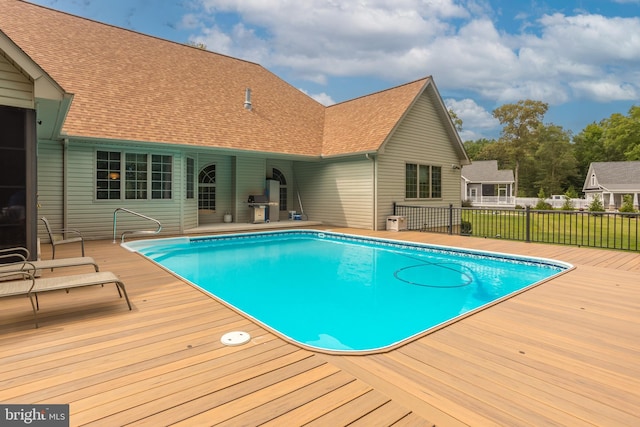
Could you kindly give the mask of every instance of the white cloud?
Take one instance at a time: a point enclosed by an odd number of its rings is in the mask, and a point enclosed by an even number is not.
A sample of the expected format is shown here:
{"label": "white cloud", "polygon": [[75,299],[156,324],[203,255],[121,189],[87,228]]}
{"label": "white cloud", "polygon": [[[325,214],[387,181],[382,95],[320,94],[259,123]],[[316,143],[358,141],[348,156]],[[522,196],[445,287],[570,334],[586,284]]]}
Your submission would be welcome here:
{"label": "white cloud", "polygon": [[[330,75],[352,75],[371,74],[389,59],[396,60],[396,66],[423,42],[450,30],[450,25],[442,19],[463,18],[468,16],[467,11],[450,0],[432,0],[427,2],[418,0],[379,0],[366,2],[313,0],[302,2],[291,0],[202,0],[203,8],[210,13],[238,13],[245,25],[261,29],[270,49],[269,62],[264,65],[294,67],[298,71],[313,75],[320,72]],[[242,46],[223,46],[228,49],[233,47],[233,54],[244,57]]]}
{"label": "white cloud", "polygon": [[543,37],[535,44],[539,49],[552,48],[554,53],[580,62],[604,64],[611,62],[640,60],[640,18],[631,18],[605,17],[601,15],[587,15],[567,16],[560,14],[542,16],[540,22],[544,29]]}
{"label": "white cloud", "polygon": [[[577,100],[589,100],[599,102],[639,99],[640,80],[636,70],[640,69],[640,18],[609,17],[582,11],[571,15],[559,14],[535,15],[535,11],[517,7],[513,15],[522,22],[516,34],[497,26],[504,12],[492,9],[489,0],[470,0],[463,2],[451,0],[194,0],[199,2],[205,12],[201,22],[209,20],[217,24],[206,28],[193,41],[205,43],[210,50],[258,62],[270,68],[285,70],[292,75],[319,84],[327,84],[332,77],[380,78],[389,81],[390,85],[432,75],[441,89],[476,94],[478,98],[496,104],[530,98],[556,105]],[[482,114],[474,115],[472,106],[461,105],[466,113],[459,112],[466,129],[483,129]],[[224,27],[216,18],[217,14],[238,17],[237,25]],[[313,95],[323,103],[330,98],[325,94]],[[195,25],[195,20],[186,16],[183,25]],[[616,0],[621,3],[639,3],[640,0]]]}
{"label": "white cloud", "polygon": [[246,60],[265,64],[270,56],[270,51],[267,41],[255,35],[255,30],[247,27],[244,24],[240,23],[233,26],[230,32],[223,31],[220,27],[216,26],[208,28],[204,28],[199,36],[192,37],[191,41],[205,44],[208,50],[227,55],[241,58]]}
{"label": "white cloud", "polygon": [[323,92],[316,94],[312,94],[307,91],[307,90],[300,88],[299,89],[300,91],[317,101],[325,106],[329,106],[335,104],[335,102],[330,95],[327,94]]}
{"label": "white cloud", "polygon": [[492,113],[488,111],[483,107],[479,105],[472,99],[466,98],[461,100],[451,99],[446,99],[445,104],[447,108],[453,110],[456,114],[463,122],[463,131],[459,133],[463,140],[477,139],[483,137],[483,132],[490,133],[496,133],[491,131],[497,131],[500,126],[499,121],[493,117]]}
{"label": "white cloud", "polygon": [[323,92],[322,93],[316,94],[311,94],[310,96],[317,101],[322,104],[326,106],[329,106],[335,104],[335,102],[330,95],[327,94]]}
{"label": "white cloud", "polygon": [[601,102],[608,102],[616,100],[636,100],[640,98],[640,92],[637,87],[628,83],[622,83],[614,79],[610,81],[604,80],[597,81],[591,80],[579,81],[570,83],[570,86],[581,96]]}
{"label": "white cloud", "polygon": [[190,13],[182,16],[177,28],[181,29],[192,30],[200,28],[202,24],[201,23],[197,15],[192,13]]}

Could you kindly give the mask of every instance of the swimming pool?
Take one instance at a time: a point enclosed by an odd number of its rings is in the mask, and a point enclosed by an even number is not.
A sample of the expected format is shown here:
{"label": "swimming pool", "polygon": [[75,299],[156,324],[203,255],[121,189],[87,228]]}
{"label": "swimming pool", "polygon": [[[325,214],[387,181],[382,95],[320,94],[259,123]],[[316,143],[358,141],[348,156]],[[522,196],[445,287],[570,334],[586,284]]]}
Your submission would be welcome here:
{"label": "swimming pool", "polygon": [[429,332],[533,286],[572,268],[570,264],[553,260],[517,256],[311,230],[293,230],[200,237],[188,237],[134,241],[123,244],[130,250],[138,252],[244,314],[287,338],[310,348],[332,352],[370,352],[388,349]]}

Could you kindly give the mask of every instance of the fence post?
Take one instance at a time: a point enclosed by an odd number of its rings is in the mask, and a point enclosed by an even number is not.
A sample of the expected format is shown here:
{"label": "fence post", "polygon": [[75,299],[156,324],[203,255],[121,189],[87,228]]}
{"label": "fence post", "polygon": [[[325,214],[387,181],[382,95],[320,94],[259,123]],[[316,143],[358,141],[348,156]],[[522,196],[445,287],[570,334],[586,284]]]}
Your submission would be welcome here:
{"label": "fence post", "polygon": [[451,235],[453,234],[453,204],[450,203],[449,206],[449,217],[448,234]]}
{"label": "fence post", "polygon": [[393,202],[393,215],[397,215],[396,208],[396,202]]}
{"label": "fence post", "polygon": [[525,210],[526,214],[526,218],[525,225],[526,228],[525,233],[525,242],[530,242],[530,222],[531,224],[530,217],[530,206],[526,206]]}

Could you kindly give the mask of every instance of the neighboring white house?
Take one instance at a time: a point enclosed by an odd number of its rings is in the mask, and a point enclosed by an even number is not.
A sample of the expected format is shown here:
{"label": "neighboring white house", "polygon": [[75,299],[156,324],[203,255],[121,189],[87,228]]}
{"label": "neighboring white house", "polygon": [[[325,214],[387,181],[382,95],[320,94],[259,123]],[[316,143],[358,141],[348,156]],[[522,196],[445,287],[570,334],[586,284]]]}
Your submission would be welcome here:
{"label": "neighboring white house", "polygon": [[[19,222],[0,227],[0,246],[24,244],[34,249],[36,236],[49,240],[42,227],[38,230],[38,216],[47,216],[55,228],[77,228],[89,239],[111,238],[114,210],[123,207],[160,220],[165,234],[178,234],[203,224],[220,222],[231,213],[234,222],[251,222],[248,196],[264,194],[267,180],[280,184],[276,219],[286,219],[289,210],[303,210],[310,219],[333,225],[369,229],[384,229],[395,202],[427,206],[460,205],[460,166],[471,163],[431,76],[326,108],[261,65],[67,14],[22,1],[0,0],[0,123],[7,138],[0,138],[0,208],[8,213],[12,193],[23,191],[25,216]],[[117,223],[124,230],[140,226],[137,218],[124,217]]]}
{"label": "neighboring white house", "polygon": [[639,209],[640,187],[640,161],[625,161],[621,162],[595,162],[591,163],[582,189],[588,202],[592,202],[597,194],[607,210],[614,211],[621,207],[623,200],[623,196],[628,195],[632,197],[633,205],[636,210]]}
{"label": "neighboring white house", "polygon": [[463,165],[461,175],[461,189],[462,199],[470,202],[477,207],[515,207],[516,200],[513,194],[513,190],[515,182],[514,175],[512,170],[499,170],[497,160],[489,160],[485,161],[473,161],[471,165]]}

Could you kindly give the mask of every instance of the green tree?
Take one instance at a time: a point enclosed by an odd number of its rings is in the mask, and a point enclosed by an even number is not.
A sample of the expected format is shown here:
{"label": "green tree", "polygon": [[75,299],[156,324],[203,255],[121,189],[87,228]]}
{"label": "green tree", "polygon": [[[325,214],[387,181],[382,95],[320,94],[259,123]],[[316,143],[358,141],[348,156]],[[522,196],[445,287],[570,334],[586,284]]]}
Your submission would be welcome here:
{"label": "green tree", "polygon": [[483,138],[473,141],[474,140],[464,141],[464,147],[468,155],[471,160],[484,160],[477,157],[483,150],[487,146],[491,144],[496,142],[495,140],[491,140]]}
{"label": "green tree", "polygon": [[577,198],[579,197],[579,195],[577,191],[573,185],[570,185],[565,193],[564,193],[566,197],[570,199]]}
{"label": "green tree", "polygon": [[449,107],[448,112],[449,114],[455,127],[458,132],[461,132],[463,128],[463,120],[450,108]]}
{"label": "green tree", "polygon": [[506,104],[493,110],[493,115],[503,126],[501,134],[501,139],[506,145],[511,164],[514,170],[515,185],[514,192],[517,196],[519,193],[518,189],[520,177],[520,167],[523,161],[531,156],[535,150],[537,142],[536,133],[543,120],[544,116],[548,109],[548,104],[540,101],[530,100],[521,100],[514,104]]}
{"label": "green tree", "polygon": [[640,106],[634,106],[630,108],[627,116],[617,113],[612,114],[609,118],[602,121],[601,123],[604,130],[603,135],[603,143],[608,157],[608,161],[623,161],[640,160]]}
{"label": "green tree", "polygon": [[[594,122],[586,126],[579,134],[575,135],[573,139],[575,156],[577,163],[578,174],[584,179],[592,162],[602,162],[608,160],[603,141],[604,128],[601,125]],[[582,183],[576,184],[581,185]]]}
{"label": "green tree", "polygon": [[205,43],[200,42],[188,41],[189,42],[185,43],[186,45],[197,48],[203,50],[207,50],[207,47]]}
{"label": "green tree", "polygon": [[573,148],[570,142],[571,138],[570,132],[566,131],[561,127],[556,125],[540,125],[537,132],[537,137],[539,141],[537,150],[534,156],[536,167],[536,179],[535,184],[537,187],[544,188],[548,194],[561,194],[565,188],[571,185],[571,178],[577,175],[576,161]]}
{"label": "green tree", "polygon": [[498,162],[499,168],[507,168],[511,167],[510,163],[510,159],[506,144],[502,141],[495,141],[491,143],[484,145],[474,158],[474,160],[497,160]]}

